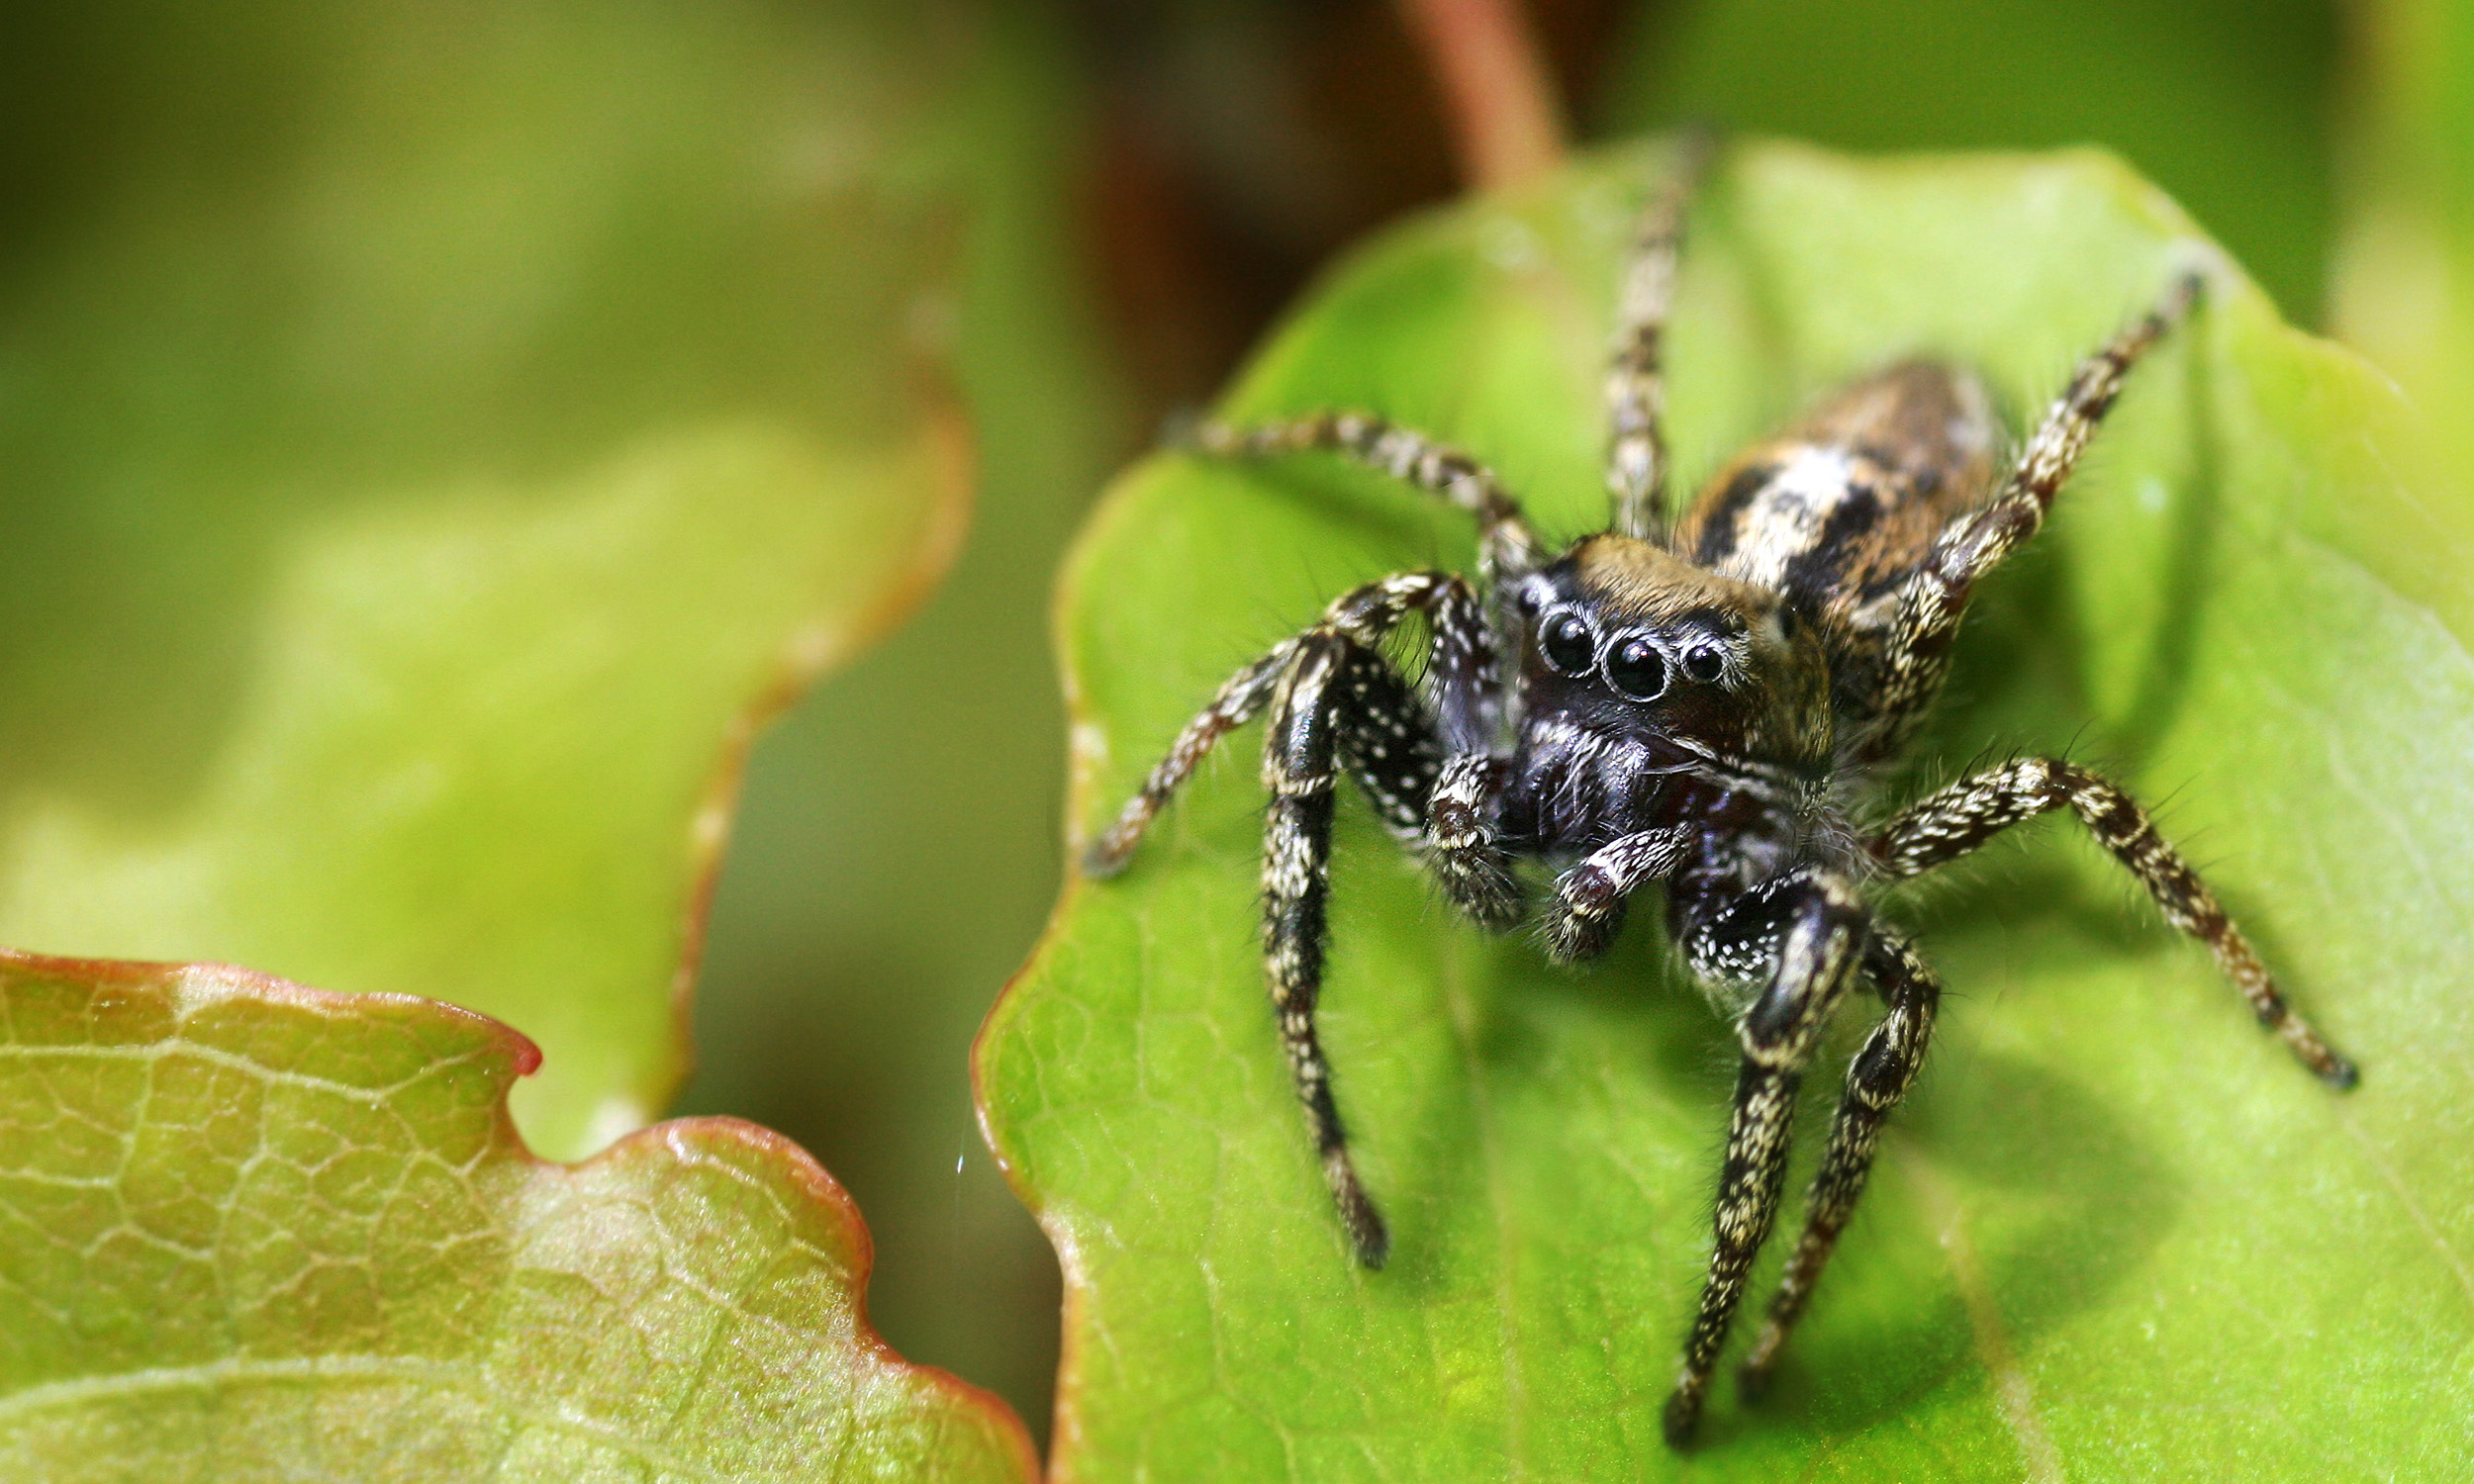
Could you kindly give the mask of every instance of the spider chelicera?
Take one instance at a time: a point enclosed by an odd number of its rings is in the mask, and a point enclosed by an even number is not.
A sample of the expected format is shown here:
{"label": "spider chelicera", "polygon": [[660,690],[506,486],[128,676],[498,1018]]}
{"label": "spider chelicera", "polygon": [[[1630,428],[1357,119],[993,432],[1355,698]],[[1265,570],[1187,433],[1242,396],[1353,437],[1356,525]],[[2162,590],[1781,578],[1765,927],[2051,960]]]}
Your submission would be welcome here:
{"label": "spider chelicera", "polygon": [[[1742,1057],[1716,1200],[1714,1253],[1664,1423],[1671,1444],[1688,1441],[1748,1274],[1780,1205],[1794,1098],[1824,1027],[1853,989],[1869,987],[1886,1009],[1852,1061],[1799,1241],[1741,1373],[1748,1394],[1763,1385],[1862,1189],[1884,1119],[1913,1084],[1932,1032],[1940,985],[1906,938],[1878,920],[1867,894],[1968,854],[2014,823],[2066,806],[2146,889],[2171,925],[2204,942],[2263,1024],[2329,1084],[2352,1086],[2356,1070],[2290,1008],[2258,957],[2188,864],[2122,789],[2064,758],[2023,758],[1958,781],[1863,829],[1875,788],[1935,699],[1974,585],[2034,535],[2131,368],[2195,303],[2202,281],[2181,276],[2151,311],[2087,359],[2006,471],[1987,398],[1972,376],[1940,362],[1909,360],[1853,383],[1724,468],[1671,525],[1665,508],[1660,353],[1695,150],[1645,210],[1625,267],[1607,394],[1612,527],[1550,555],[1495,478],[1472,456],[1368,413],[1327,411],[1252,426],[1204,425],[1196,437],[1205,453],[1244,458],[1322,450],[1377,467],[1475,515],[1480,540],[1477,584],[1438,571],[1391,576],[1344,595],[1310,627],[1243,668],[1189,726],[1085,860],[1094,877],[1122,870],[1148,823],[1221,736],[1269,708],[1263,777],[1271,794],[1263,865],[1268,975],[1282,1039],[1324,1173],[1359,1260],[1380,1267],[1389,1234],[1354,1169],[1314,1022],[1325,958],[1329,845],[1338,776],[1354,777],[1388,826],[1422,853],[1450,900],[1484,927],[1507,930],[1527,918],[1513,861],[1533,857],[1560,869],[1541,926],[1556,957],[1584,960],[1610,946],[1633,891],[1663,881],[1670,939],[1737,1027]],[[1412,613],[1431,631],[1423,678],[1412,683],[1384,654],[1385,637]]]}

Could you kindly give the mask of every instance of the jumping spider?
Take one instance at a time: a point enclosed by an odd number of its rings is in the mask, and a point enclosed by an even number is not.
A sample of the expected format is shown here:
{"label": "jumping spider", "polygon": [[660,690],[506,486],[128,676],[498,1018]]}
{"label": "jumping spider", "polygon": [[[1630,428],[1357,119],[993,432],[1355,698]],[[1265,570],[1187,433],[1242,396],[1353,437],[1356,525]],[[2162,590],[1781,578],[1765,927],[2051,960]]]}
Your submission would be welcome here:
{"label": "jumping spider", "polygon": [[[1264,881],[1268,975],[1283,1042],[1324,1173],[1359,1260],[1380,1268],[1389,1235],[1354,1170],[1313,1018],[1324,970],[1329,844],[1338,774],[1354,777],[1387,825],[1422,853],[1450,901],[1488,929],[1510,929],[1525,916],[1513,860],[1533,856],[1561,868],[1542,924],[1552,954],[1576,961],[1607,949],[1634,890],[1665,881],[1668,932],[1690,970],[1734,1016],[1743,1054],[1715,1208],[1715,1251],[1664,1422],[1670,1444],[1687,1442],[1750,1269],[1780,1205],[1794,1098],[1825,1024],[1859,983],[1887,1008],[1853,1060],[1797,1246],[1741,1374],[1749,1395],[1764,1384],[1863,1186],[1884,1119],[1913,1084],[1931,1035],[1940,986],[1907,938],[1877,920],[1868,893],[1968,854],[2016,822],[2067,806],[2150,894],[2170,924],[2205,943],[2262,1022],[2327,1083],[2348,1088],[2357,1072],[2290,1008],[2257,956],[2187,863],[2116,786],[2061,758],[2019,759],[1941,788],[1864,833],[1854,822],[1935,699],[1974,585],[2034,535],[2133,364],[2188,312],[2202,285],[2190,274],[2084,363],[2006,472],[1996,465],[1997,426],[1978,382],[1951,365],[1912,359],[1855,382],[1722,469],[1671,527],[1665,507],[1660,356],[1692,162],[1645,210],[1626,262],[1607,396],[1612,527],[1550,556],[1498,481],[1473,457],[1368,413],[1322,412],[1253,426],[1204,425],[1201,450],[1238,458],[1322,450],[1371,465],[1472,513],[1479,527],[1479,581],[1434,571],[1391,576],[1346,594],[1312,626],[1242,669],[1191,723],[1086,858],[1094,877],[1121,871],[1150,820],[1221,736],[1269,706]],[[1431,632],[1423,682],[1413,683],[1384,655],[1385,636],[1414,612]]]}

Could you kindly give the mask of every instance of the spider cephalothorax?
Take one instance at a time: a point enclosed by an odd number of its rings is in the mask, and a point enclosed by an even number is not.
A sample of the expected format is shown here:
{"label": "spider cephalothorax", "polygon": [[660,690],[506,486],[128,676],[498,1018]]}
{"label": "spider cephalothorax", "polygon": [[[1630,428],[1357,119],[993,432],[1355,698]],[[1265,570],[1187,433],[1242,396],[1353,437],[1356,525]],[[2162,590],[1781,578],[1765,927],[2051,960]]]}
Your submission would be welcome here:
{"label": "spider cephalothorax", "polygon": [[[1323,976],[1328,852],[1338,777],[1353,777],[1390,828],[1422,852],[1451,900],[1482,924],[1502,930],[1528,919],[1513,862],[1537,859],[1559,872],[1539,914],[1551,953],[1575,960],[1605,951],[1635,890],[1663,881],[1669,937],[1737,1030],[1743,1056],[1717,1196],[1711,1265],[1665,1421],[1670,1442],[1688,1438],[1751,1266],[1779,1206],[1794,1100],[1823,1028],[1856,988],[1870,988],[1885,1011],[1852,1062],[1799,1240],[1742,1374],[1749,1392],[1765,1380],[1861,1190],[1883,1121],[1913,1083],[1932,1031],[1940,987],[1918,953],[1873,913],[1871,891],[1967,854],[2021,819],[2067,807],[2141,883],[2172,925],[2205,942],[2260,1019],[2329,1083],[2349,1087],[2356,1073],[2298,1016],[2198,877],[2121,789],[2061,758],[2022,759],[1957,782],[1859,831],[1854,818],[1938,693],[1973,585],[2035,532],[2132,365],[2196,300],[2196,276],[2174,282],[2156,308],[2088,359],[2007,470],[1995,463],[1998,427],[1973,377],[1932,361],[1906,361],[1854,383],[1721,471],[1669,529],[1665,514],[1658,351],[1674,273],[1683,189],[1651,202],[1626,271],[1608,395],[1613,527],[1547,557],[1512,499],[1475,459],[1368,413],[1320,412],[1250,427],[1204,426],[1203,450],[1241,458],[1321,449],[1372,464],[1470,511],[1480,528],[1479,581],[1430,571],[1385,578],[1341,597],[1313,626],[1243,668],[1187,729],[1086,859],[1094,876],[1121,870],[1151,818],[1222,735],[1267,708],[1266,963],[1280,1030],[1325,1175],[1360,1260],[1380,1267],[1389,1238],[1351,1161],[1313,1016]],[[1386,655],[1386,639],[1414,613],[1430,633],[1423,680],[1412,683]]]}

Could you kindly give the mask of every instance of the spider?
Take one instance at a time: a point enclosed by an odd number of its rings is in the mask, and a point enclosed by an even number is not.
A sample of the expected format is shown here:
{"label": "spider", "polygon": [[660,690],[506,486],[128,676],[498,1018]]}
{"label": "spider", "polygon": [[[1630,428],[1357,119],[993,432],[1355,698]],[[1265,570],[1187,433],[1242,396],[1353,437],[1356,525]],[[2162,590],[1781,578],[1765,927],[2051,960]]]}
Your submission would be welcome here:
{"label": "spider", "polygon": [[[1676,520],[1666,510],[1661,341],[1676,274],[1685,205],[1708,150],[1687,145],[1682,165],[1645,207],[1626,255],[1606,396],[1612,527],[1551,554],[1492,473],[1469,454],[1366,412],[1326,411],[1246,427],[1206,422],[1194,436],[1206,455],[1258,458],[1320,450],[1378,468],[1474,515],[1479,535],[1477,583],[1442,571],[1392,575],[1341,596],[1312,626],[1242,668],[1190,723],[1084,860],[1094,878],[1122,871],[1149,822],[1222,736],[1268,708],[1263,777],[1270,794],[1263,868],[1267,974],[1281,1038],[1320,1164],[1358,1261],[1380,1268],[1389,1233],[1353,1166],[1314,1018],[1326,954],[1327,864],[1338,775],[1353,777],[1388,827],[1423,857],[1450,901],[1483,927],[1504,931],[1527,919],[1515,861],[1535,858],[1560,871],[1539,915],[1553,957],[1583,961],[1609,948],[1634,891],[1663,881],[1669,938],[1741,1041],[1741,1061],[1714,1208],[1714,1252],[1663,1422],[1670,1445],[1688,1443],[1748,1276],[1780,1206],[1795,1097],[1827,1022],[1858,986],[1885,1009],[1851,1062],[1798,1242],[1739,1375],[1748,1398],[1760,1394],[1864,1185],[1884,1121],[1913,1084],[1933,1031],[1940,984],[1907,938],[1878,918],[1869,894],[1974,851],[2011,824],[2066,807],[2140,882],[2175,928],[2203,942],[2259,1018],[2325,1082],[2350,1088],[2357,1070],[2292,1010],[2259,958],[2189,865],[2124,790],[2066,758],[2022,758],[1963,779],[1857,828],[1946,678],[1952,640],[1977,583],[2034,535],[2135,363],[2192,309],[2202,280],[2180,275],[2147,313],[2087,358],[2006,470],[1986,393],[1963,370],[1912,359],[1855,381],[1720,470]],[[1385,655],[1386,636],[1414,613],[1429,631],[1423,678],[1413,681]]]}

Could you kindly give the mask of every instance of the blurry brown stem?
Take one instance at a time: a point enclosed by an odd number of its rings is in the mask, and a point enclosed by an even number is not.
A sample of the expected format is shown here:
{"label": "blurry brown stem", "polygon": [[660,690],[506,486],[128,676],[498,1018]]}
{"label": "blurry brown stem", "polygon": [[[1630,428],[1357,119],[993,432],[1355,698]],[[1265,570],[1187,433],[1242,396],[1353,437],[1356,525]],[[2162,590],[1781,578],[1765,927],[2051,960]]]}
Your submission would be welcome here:
{"label": "blurry brown stem", "polygon": [[1395,0],[1408,29],[1424,50],[1442,91],[1456,138],[1463,173],[1473,188],[1487,189],[1516,184],[1558,164],[1565,150],[1564,122],[1555,86],[1518,0]]}

